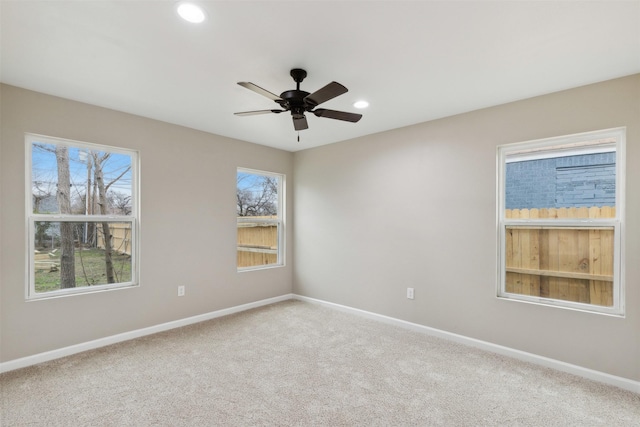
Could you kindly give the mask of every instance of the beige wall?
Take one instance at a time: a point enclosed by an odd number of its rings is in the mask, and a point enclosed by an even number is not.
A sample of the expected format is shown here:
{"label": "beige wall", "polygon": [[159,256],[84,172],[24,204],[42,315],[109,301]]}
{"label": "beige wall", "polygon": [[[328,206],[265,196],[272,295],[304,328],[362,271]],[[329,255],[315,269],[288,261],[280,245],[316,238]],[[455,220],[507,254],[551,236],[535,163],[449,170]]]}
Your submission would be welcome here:
{"label": "beige wall", "polygon": [[[296,153],[294,157],[295,264],[294,293],[382,314],[528,352],[634,380],[640,380],[640,192],[637,187],[640,180],[640,74],[624,78],[464,114]],[[496,145],[615,127],[627,126],[626,259],[626,318],[621,318],[496,299],[497,251],[496,222]],[[406,299],[406,287],[415,287],[415,300]]]}
{"label": "beige wall", "polygon": [[[1,336],[0,361],[6,361],[241,304],[291,293],[292,267],[290,249],[286,267],[240,273],[236,273],[235,180],[237,166],[287,174],[289,188],[292,182],[292,153],[282,151],[88,105],[2,85],[1,90],[0,208],[1,294]],[[129,148],[139,150],[141,163],[141,230],[140,287],[39,301],[25,302],[26,261],[25,202],[25,132]],[[177,298],[177,285],[186,285],[186,296]],[[286,211],[291,218],[291,196]]]}
{"label": "beige wall", "polygon": [[[3,362],[112,335],[292,292],[398,318],[640,381],[640,194],[636,188],[640,175],[640,75],[634,76],[496,107],[291,154],[282,151],[7,86],[1,84],[0,207],[0,358]],[[496,299],[496,146],[500,144],[627,125],[626,318],[618,318]],[[141,159],[141,287],[25,303],[25,132],[138,149]],[[235,267],[235,171],[238,166],[287,174],[289,194],[287,212],[289,220],[295,208],[295,224],[289,221],[287,267],[237,274]],[[406,287],[415,287],[415,300],[406,300]],[[187,285],[186,297],[175,296],[179,284]],[[295,271],[292,267],[293,243],[295,247]]]}

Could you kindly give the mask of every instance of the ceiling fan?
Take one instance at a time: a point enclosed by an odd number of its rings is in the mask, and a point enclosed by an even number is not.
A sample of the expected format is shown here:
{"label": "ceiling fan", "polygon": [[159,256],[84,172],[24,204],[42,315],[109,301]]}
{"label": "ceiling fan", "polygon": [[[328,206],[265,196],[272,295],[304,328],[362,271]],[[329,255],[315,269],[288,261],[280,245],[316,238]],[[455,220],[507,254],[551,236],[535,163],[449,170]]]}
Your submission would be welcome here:
{"label": "ceiling fan", "polygon": [[297,131],[308,129],[308,124],[304,112],[313,113],[315,116],[357,123],[362,118],[361,114],[318,108],[317,106],[342,94],[346,93],[348,89],[339,83],[334,81],[313,93],[300,90],[300,84],[308,74],[304,69],[292,69],[290,74],[296,83],[296,89],[283,92],[279,96],[260,87],[250,82],[238,82],[239,85],[244,87],[268,98],[276,102],[282,109],[274,109],[238,112],[234,115],[244,116],[273,113],[279,114],[283,112],[290,111],[292,116],[294,128]]}

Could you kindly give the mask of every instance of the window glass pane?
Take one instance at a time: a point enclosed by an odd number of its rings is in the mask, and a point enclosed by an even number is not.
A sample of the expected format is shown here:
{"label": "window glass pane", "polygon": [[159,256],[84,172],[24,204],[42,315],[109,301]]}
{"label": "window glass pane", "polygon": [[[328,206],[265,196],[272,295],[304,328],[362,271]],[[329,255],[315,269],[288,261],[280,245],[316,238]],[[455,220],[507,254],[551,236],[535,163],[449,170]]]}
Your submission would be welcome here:
{"label": "window glass pane", "polygon": [[507,156],[505,171],[505,200],[506,216],[517,215],[517,211],[535,209],[540,218],[592,218],[590,208],[595,207],[606,208],[599,213],[599,217],[612,217],[611,213],[616,205],[616,153],[613,148],[608,151],[590,152],[559,152],[549,151],[526,156],[517,155]]}
{"label": "window glass pane", "polygon": [[505,292],[604,306],[613,306],[614,236],[614,227],[584,227],[506,226],[505,247]]}
{"label": "window glass pane", "polygon": [[43,293],[62,289],[130,282],[132,281],[131,241],[132,231],[130,222],[73,222],[35,221],[34,226],[35,230],[33,266],[35,293]]}
{"label": "window glass pane", "polygon": [[238,222],[237,239],[237,267],[242,268],[269,265],[278,263],[278,236],[279,232],[277,223],[251,222]]}
{"label": "window glass pane", "polygon": [[237,211],[238,217],[255,216],[274,219],[278,217],[278,193],[280,177],[268,175],[238,171],[237,176]]}
{"label": "window glass pane", "polygon": [[31,147],[32,165],[31,174],[32,202],[33,214],[105,215],[132,215],[133,197],[132,167],[133,161],[131,155],[70,145],[39,142],[34,142]]}
{"label": "window glass pane", "polygon": [[280,222],[281,210],[281,200],[282,176],[273,174],[264,174],[238,170],[237,175],[237,268],[247,268],[280,264],[280,249],[279,244],[282,231]]}

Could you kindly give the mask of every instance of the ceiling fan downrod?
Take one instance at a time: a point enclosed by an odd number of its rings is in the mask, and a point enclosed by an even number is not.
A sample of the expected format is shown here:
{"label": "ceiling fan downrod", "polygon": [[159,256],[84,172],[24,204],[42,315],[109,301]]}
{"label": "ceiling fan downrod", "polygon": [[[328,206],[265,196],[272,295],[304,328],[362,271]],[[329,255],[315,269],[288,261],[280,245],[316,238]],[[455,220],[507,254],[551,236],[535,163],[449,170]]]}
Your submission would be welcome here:
{"label": "ceiling fan downrod", "polygon": [[306,78],[307,74],[306,70],[295,68],[297,69],[292,69],[290,72],[291,77],[293,78],[297,85],[295,90],[300,90],[300,83]]}

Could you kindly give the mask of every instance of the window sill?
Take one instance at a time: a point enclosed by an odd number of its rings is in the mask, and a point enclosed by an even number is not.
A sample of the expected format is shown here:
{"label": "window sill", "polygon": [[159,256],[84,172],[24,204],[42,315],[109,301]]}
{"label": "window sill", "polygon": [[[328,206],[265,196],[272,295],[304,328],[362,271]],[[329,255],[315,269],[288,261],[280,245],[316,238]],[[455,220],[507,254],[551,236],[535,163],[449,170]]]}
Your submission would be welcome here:
{"label": "window sill", "polygon": [[26,302],[41,301],[61,298],[75,296],[99,293],[140,287],[139,283],[122,283],[120,284],[100,285],[88,287],[73,288],[48,292],[34,295],[30,295],[26,297]]}
{"label": "window sill", "polygon": [[285,266],[284,264],[271,264],[267,265],[264,265],[252,267],[247,267],[237,268],[237,272],[240,273],[248,272],[253,271],[266,270],[270,269],[281,268]]}
{"label": "window sill", "polygon": [[625,318],[625,314],[623,309],[585,304],[540,297],[524,296],[519,294],[503,293],[497,294],[497,299],[503,301],[508,301],[545,307],[562,309],[591,314],[604,315],[619,318]]}

